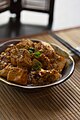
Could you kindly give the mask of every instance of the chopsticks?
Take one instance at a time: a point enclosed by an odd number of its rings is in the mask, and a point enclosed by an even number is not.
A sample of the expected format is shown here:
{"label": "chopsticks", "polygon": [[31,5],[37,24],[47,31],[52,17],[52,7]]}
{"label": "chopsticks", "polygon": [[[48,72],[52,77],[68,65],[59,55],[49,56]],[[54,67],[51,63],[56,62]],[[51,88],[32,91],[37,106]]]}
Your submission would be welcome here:
{"label": "chopsticks", "polygon": [[79,58],[80,56],[80,52],[69,44],[67,41],[66,43],[67,39],[66,41],[61,38],[52,32],[50,31],[49,30],[49,34],[54,38],[61,43],[66,47],[72,52],[78,56]]}

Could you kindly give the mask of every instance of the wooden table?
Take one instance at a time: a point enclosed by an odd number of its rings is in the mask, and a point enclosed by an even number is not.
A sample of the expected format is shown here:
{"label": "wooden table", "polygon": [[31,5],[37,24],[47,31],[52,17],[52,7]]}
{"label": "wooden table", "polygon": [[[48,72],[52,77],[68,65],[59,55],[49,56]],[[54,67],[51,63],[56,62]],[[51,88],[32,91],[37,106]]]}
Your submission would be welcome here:
{"label": "wooden table", "polygon": [[[79,57],[75,66],[75,70],[72,76],[68,80],[61,84],[57,86],[52,87],[48,89],[35,91],[30,91],[19,89],[13,88],[7,85],[0,82],[0,120],[80,120],[80,59]],[[76,46],[80,45],[80,30],[79,28],[77,29],[73,29],[64,31],[56,32],[56,34],[65,39],[69,41],[67,42],[73,43],[74,46],[76,41]],[[30,37],[31,38],[35,38],[40,39],[44,41],[54,43],[58,45],[62,48],[66,50],[68,52],[70,52],[70,50],[69,50],[47,33],[45,34],[43,34]],[[1,41],[2,43],[2,40]]]}

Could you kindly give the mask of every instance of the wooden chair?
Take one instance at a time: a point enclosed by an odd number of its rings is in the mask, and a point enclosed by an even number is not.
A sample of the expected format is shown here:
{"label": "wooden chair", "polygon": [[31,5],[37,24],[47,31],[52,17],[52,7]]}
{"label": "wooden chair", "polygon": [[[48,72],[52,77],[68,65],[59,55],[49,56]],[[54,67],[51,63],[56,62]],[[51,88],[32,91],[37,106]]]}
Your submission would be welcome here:
{"label": "wooden chair", "polygon": [[0,13],[10,9],[10,0],[0,0]]}
{"label": "wooden chair", "polygon": [[[50,30],[52,26],[53,21],[53,17],[54,3],[56,1],[52,0],[2,0],[2,2],[4,1],[6,4],[6,6],[2,8],[0,5],[0,13],[4,11],[9,10],[12,15],[13,13],[17,15],[15,16],[17,17],[13,18],[11,16],[9,21],[5,26],[0,26],[1,29],[3,27],[3,31],[1,32],[2,34],[1,33],[0,38],[5,38],[5,37],[9,38],[21,36],[29,34],[35,34],[48,30]],[[21,12],[24,10],[25,11],[31,11],[43,13],[47,13],[49,15],[48,24],[47,26],[43,26],[31,25],[22,24],[20,21],[21,16]],[[5,33],[7,30],[7,33],[3,34],[5,30]],[[0,3],[1,5],[1,0]]]}

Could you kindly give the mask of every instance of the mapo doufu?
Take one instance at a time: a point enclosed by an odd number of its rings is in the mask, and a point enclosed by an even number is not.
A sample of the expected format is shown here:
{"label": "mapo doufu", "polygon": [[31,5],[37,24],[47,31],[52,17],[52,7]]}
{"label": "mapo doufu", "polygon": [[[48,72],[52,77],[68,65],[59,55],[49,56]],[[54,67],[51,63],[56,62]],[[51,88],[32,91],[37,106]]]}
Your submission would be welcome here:
{"label": "mapo doufu", "polygon": [[10,82],[12,82],[16,84],[25,85],[44,85],[52,83],[58,80],[62,77],[62,72],[66,64],[66,60],[67,61],[65,57],[58,54],[50,44],[45,42],[39,41],[33,41],[29,39],[22,39],[21,41],[14,45],[14,44],[6,48],[5,51],[1,52],[0,55],[0,77],[4,78],[5,79]]}

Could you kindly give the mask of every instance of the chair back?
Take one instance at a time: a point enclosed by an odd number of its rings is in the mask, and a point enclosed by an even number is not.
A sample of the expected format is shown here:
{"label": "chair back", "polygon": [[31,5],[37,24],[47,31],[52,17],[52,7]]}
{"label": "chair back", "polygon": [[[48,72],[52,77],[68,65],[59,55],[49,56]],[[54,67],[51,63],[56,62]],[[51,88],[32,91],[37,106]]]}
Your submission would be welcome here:
{"label": "chair back", "polygon": [[56,1],[52,0],[11,0],[10,5],[10,9],[11,13],[15,13],[17,17],[18,21],[20,18],[20,12],[23,10],[34,11],[38,12],[47,13],[49,16],[48,24],[49,28],[51,28],[53,20],[53,17],[54,3]]}
{"label": "chair back", "polygon": [[0,13],[10,9],[10,0],[0,0]]}

